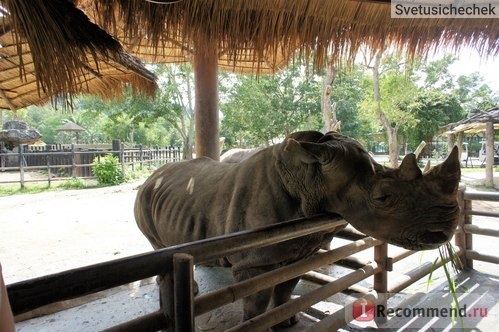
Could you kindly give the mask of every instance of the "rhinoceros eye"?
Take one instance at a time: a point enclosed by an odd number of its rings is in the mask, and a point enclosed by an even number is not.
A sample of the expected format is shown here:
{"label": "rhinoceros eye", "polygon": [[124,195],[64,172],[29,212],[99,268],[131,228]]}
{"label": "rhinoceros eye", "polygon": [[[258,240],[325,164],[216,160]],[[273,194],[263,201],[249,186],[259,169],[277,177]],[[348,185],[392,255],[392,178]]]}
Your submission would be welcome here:
{"label": "rhinoceros eye", "polygon": [[381,194],[377,196],[374,196],[374,200],[376,200],[378,202],[383,203],[387,201],[391,196],[392,195],[388,194],[384,193],[386,194]]}
{"label": "rhinoceros eye", "polygon": [[381,188],[381,186],[374,189],[372,195],[372,199],[376,202],[380,203],[384,203],[392,197],[391,193],[385,189]]}

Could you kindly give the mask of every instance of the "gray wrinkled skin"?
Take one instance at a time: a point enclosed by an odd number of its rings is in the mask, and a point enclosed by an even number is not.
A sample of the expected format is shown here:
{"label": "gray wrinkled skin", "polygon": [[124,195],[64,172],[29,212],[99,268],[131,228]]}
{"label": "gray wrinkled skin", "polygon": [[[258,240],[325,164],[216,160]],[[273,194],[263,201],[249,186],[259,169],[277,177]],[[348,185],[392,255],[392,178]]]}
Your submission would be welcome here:
{"label": "gray wrinkled skin", "polygon": [[[138,225],[155,249],[253,228],[297,218],[327,212],[340,214],[355,228],[371,236],[402,247],[415,250],[436,248],[450,239],[457,225],[458,207],[456,198],[460,175],[460,168],[456,147],[445,162],[422,174],[413,155],[406,156],[397,170],[378,165],[357,141],[333,132],[324,135],[318,132],[298,132],[291,135],[281,143],[252,153],[239,162],[225,163],[203,158],[165,165],[156,171],[139,190],[135,205],[135,214]],[[311,255],[325,242],[332,238],[332,234],[315,234],[307,237],[248,251],[227,257],[236,280],[243,280]],[[244,299],[244,318],[248,319],[265,311],[271,298],[276,306],[289,300],[292,291],[299,279],[295,279]],[[295,323],[294,316],[287,323]]]}

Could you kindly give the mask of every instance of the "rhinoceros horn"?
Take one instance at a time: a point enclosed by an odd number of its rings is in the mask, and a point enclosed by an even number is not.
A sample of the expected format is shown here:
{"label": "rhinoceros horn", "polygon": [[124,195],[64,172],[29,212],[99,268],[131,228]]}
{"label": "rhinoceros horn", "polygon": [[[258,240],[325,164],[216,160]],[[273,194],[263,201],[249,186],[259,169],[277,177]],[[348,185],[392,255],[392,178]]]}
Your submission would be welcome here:
{"label": "rhinoceros horn", "polygon": [[399,168],[401,179],[409,181],[414,180],[422,176],[422,173],[420,169],[417,164],[415,155],[413,154],[409,154],[404,157],[404,158]]}
{"label": "rhinoceros horn", "polygon": [[441,164],[434,167],[429,173],[436,177],[439,181],[442,192],[447,193],[453,193],[458,187],[461,174],[461,167],[458,155],[458,149],[455,145],[447,159]]}

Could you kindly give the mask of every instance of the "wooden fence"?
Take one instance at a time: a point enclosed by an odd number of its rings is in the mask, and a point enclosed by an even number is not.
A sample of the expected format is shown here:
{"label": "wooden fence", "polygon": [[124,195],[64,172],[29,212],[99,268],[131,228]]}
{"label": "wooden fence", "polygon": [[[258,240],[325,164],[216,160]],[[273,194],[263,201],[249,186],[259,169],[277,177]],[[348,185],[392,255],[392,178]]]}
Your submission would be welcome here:
{"label": "wooden fence", "polygon": [[[386,303],[386,299],[377,295],[384,293],[396,293],[428,274],[435,268],[443,265],[445,261],[439,260],[434,264],[425,264],[406,272],[404,280],[389,284],[388,272],[397,263],[416,252],[407,250],[389,257],[386,244],[353,230],[342,230],[337,236],[352,241],[343,246],[329,251],[322,251],[312,257],[253,278],[194,298],[192,265],[230,255],[245,249],[268,245],[313,233],[331,230],[346,222],[336,215],[324,215],[315,217],[294,220],[257,229],[175,246],[152,252],[106,262],[8,285],[8,292],[14,314],[20,314],[54,302],[75,298],[157,275],[166,280],[160,290],[161,309],[108,329],[108,331],[154,331],[164,329],[171,331],[194,331],[194,317],[305,273],[308,278],[321,280],[322,286],[231,329],[230,331],[262,331],[320,301],[348,288],[354,289],[366,298]],[[473,233],[497,237],[499,233],[498,229],[480,229],[472,224],[472,215],[484,215],[498,218],[499,213],[475,211],[471,208],[473,200],[499,201],[499,193],[469,193],[462,190],[459,195],[462,213],[455,237],[457,253],[470,268],[474,259],[499,264],[499,257],[473,251],[472,242]],[[311,327],[310,331],[335,331],[346,324],[345,308],[352,304],[347,304],[344,308],[326,316]],[[353,271],[337,279],[315,272],[307,272],[322,266],[339,262]],[[362,261],[350,255],[374,247],[374,261]],[[365,289],[354,284],[374,275],[373,290]]]}
{"label": "wooden fence", "polygon": [[[48,146],[43,148],[37,147],[20,146],[17,153],[0,153],[0,172],[19,172],[19,180],[0,181],[0,184],[5,183],[19,183],[22,188],[26,182],[49,182],[49,186],[52,181],[65,180],[69,178],[93,178],[92,169],[92,164],[95,158],[99,158],[108,154],[112,154],[118,157],[123,173],[128,165],[133,170],[138,167],[147,167],[158,166],[168,162],[180,161],[182,158],[182,153],[181,148],[175,147],[171,147],[161,148],[157,147],[151,148],[145,148],[141,146],[134,148],[124,148],[123,144],[115,144],[110,148],[97,148],[90,146],[76,146],[73,144],[62,146]],[[47,174],[47,178],[26,179],[25,174],[28,171],[40,171]]]}

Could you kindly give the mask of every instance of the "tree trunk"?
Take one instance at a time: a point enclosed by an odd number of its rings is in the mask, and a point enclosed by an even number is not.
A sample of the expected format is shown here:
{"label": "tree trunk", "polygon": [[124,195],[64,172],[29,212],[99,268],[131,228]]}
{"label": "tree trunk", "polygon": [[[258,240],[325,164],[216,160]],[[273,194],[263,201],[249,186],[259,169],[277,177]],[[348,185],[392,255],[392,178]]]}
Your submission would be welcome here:
{"label": "tree trunk", "polygon": [[337,119],[336,108],[336,103],[332,104],[331,101],[331,94],[332,88],[336,75],[336,69],[333,63],[329,62],[326,68],[327,69],[326,74],[323,79],[322,85],[321,104],[321,110],[324,122],[323,132],[326,133],[334,130],[338,130],[339,124]]}
{"label": "tree trunk", "polygon": [[395,168],[398,167],[398,140],[397,142],[398,126],[392,127],[389,120],[382,109],[381,104],[380,78],[380,74],[379,72],[381,63],[382,53],[384,51],[378,51],[375,56],[375,60],[373,68],[371,67],[373,75],[374,98],[376,105],[376,110],[379,118],[386,131],[389,145],[389,159],[391,167]]}
{"label": "tree trunk", "polygon": [[494,157],[495,152],[494,147],[494,127],[492,122],[486,122],[486,159],[485,182],[485,186],[492,188],[494,187],[493,177]]}

